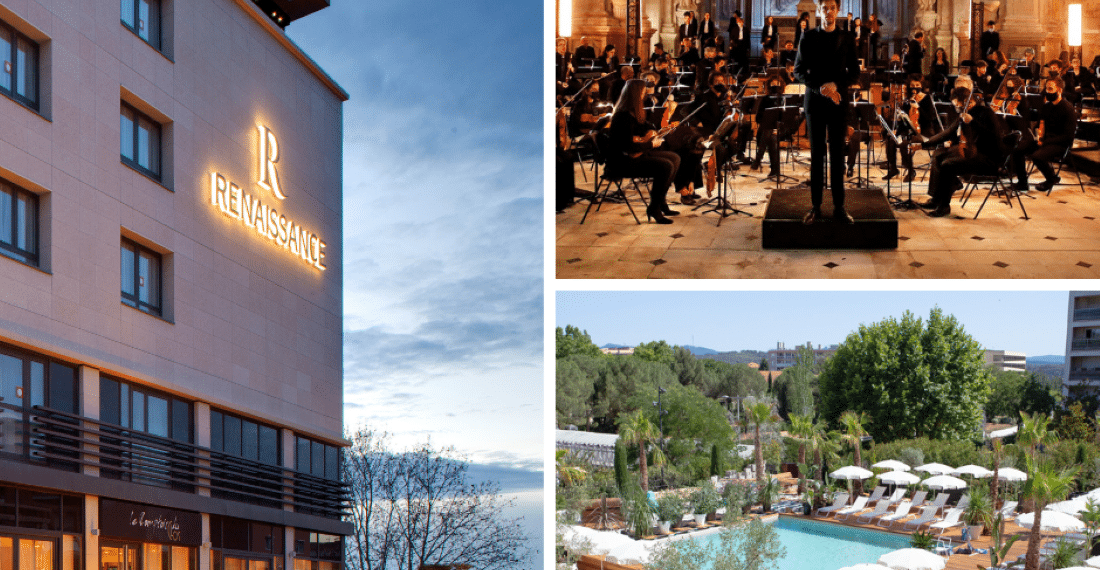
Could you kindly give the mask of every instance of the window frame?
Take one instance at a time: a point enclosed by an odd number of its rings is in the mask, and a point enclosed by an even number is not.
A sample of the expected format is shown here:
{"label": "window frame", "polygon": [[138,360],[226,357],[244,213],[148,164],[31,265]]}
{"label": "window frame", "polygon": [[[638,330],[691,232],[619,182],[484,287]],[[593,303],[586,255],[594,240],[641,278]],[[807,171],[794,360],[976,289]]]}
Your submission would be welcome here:
{"label": "window frame", "polygon": [[[161,0],[147,0],[150,7],[151,12],[155,6],[156,14],[155,18],[156,26],[155,43],[141,36],[141,32],[136,27],[136,22],[138,21],[139,7],[141,0],[120,0],[120,23],[128,30],[148,45],[159,52],[162,52],[164,43],[163,38],[163,4]],[[135,25],[130,24],[123,18],[121,7],[123,3],[128,3],[133,5],[133,12],[135,21]],[[151,30],[149,36],[153,36]]]}
{"label": "window frame", "polygon": [[[163,318],[165,305],[164,294],[164,256],[160,253],[133,240],[122,236],[120,246],[120,291],[122,304],[136,309],[142,312],[158,317]],[[142,252],[149,254],[157,259],[157,297],[160,305],[153,305],[140,300],[139,288],[140,280],[139,260]],[[124,248],[127,244],[134,248],[133,275],[133,295],[121,290],[121,269],[123,253],[127,253]]]}
{"label": "window frame", "polygon": [[[120,101],[120,119],[124,110],[128,110],[134,115],[133,130],[131,134],[133,160],[122,153],[122,144],[123,136],[120,122],[120,159],[122,163],[134,169],[159,183],[163,184],[164,157],[164,135],[164,125],[159,121],[151,117],[126,101]],[[138,161],[139,153],[139,132],[141,118],[156,126],[157,152],[157,160],[158,170],[154,171],[141,165]],[[147,149],[151,158],[153,156],[151,149]]]}
{"label": "window frame", "polygon": [[[319,440],[295,434],[295,458],[294,469],[301,473],[331,481],[342,482],[342,454],[343,448],[329,444]],[[319,475],[314,472],[313,467],[314,460],[313,450],[316,445],[321,446],[321,468],[324,473]],[[336,456],[335,477],[329,477],[327,458],[330,449],[335,450]],[[306,448],[310,450],[310,457],[305,459],[309,469],[304,470],[300,469],[303,459],[301,455],[303,443],[306,443]]]}
{"label": "window frame", "polygon": [[[114,396],[119,412],[118,425],[127,430],[186,444],[192,444],[195,436],[194,413],[194,402],[173,395],[147,386],[130,382],[105,374],[100,374],[100,409],[105,411],[104,399]],[[150,396],[167,401],[166,422],[168,435],[162,436],[149,430],[149,404]],[[176,402],[186,403],[187,410],[184,416],[188,419],[185,439],[176,436]],[[134,417],[133,400],[135,392],[143,396],[143,408],[141,412],[143,427],[134,427],[133,422]],[[122,400],[122,386],[126,386],[127,401],[124,406]],[[122,417],[125,412],[127,418]],[[114,386],[107,384],[112,382]]]}
{"label": "window frame", "polygon": [[[212,407],[210,411],[210,449],[219,453],[249,461],[281,468],[283,457],[280,432],[278,427],[220,409]],[[255,459],[245,456],[245,423],[256,425],[256,444],[257,455]],[[276,457],[272,463],[263,459],[264,455],[262,440],[263,428],[273,430],[275,435],[274,448]],[[237,452],[230,451],[225,444],[227,432],[225,428],[227,418],[239,422],[239,427],[236,431],[241,441],[237,442]],[[216,417],[221,419],[221,425],[215,430]],[[220,441],[215,442],[215,433],[220,436]]]}
{"label": "window frame", "polygon": [[[41,241],[41,205],[39,195],[0,178],[0,186],[8,186],[11,190],[12,199],[10,212],[12,233],[11,235],[12,245],[0,241],[0,254],[30,266],[39,267],[41,259],[40,255]],[[33,252],[21,249],[17,245],[21,230],[18,226],[18,199],[24,195],[29,196],[33,205],[34,213]],[[0,216],[4,215],[0,211]]]}
{"label": "window frame", "polygon": [[[11,34],[11,52],[5,56],[0,53],[0,57],[10,57],[11,65],[11,72],[0,71],[0,73],[10,73],[11,87],[7,89],[0,87],[0,93],[12,100],[36,112],[40,112],[41,80],[41,46],[39,42],[22,33],[12,26],[0,20],[0,27]],[[16,86],[20,72],[17,55],[20,39],[34,47],[34,65],[36,69],[34,77],[33,99],[18,93]]]}

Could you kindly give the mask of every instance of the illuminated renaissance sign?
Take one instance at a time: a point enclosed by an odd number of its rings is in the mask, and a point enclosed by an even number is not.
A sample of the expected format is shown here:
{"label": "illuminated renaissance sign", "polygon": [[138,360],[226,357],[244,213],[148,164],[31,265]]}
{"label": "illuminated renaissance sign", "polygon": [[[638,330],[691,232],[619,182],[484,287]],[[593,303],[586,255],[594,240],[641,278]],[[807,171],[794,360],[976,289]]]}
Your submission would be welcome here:
{"label": "illuminated renaissance sign", "polygon": [[[242,221],[244,225],[254,229],[260,235],[266,237],[305,262],[320,270],[324,270],[325,242],[298,223],[279,213],[274,204],[264,202],[258,197],[245,192],[242,188],[219,173],[213,171],[210,175],[210,192],[211,204],[228,216]],[[276,164],[279,159],[279,147],[275,134],[265,126],[258,125],[259,142],[258,146],[259,174],[257,185],[280,201],[288,198],[280,184]]]}

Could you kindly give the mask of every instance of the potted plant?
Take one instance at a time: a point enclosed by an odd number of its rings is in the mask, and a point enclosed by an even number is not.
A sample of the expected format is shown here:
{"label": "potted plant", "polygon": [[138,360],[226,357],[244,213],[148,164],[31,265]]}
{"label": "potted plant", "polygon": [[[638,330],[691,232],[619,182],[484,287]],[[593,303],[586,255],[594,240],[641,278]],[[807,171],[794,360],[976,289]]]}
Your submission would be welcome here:
{"label": "potted plant", "polygon": [[977,485],[970,488],[970,502],[963,514],[963,522],[968,528],[969,535],[973,539],[979,538],[983,533],[984,529],[991,526],[994,513],[989,492],[987,488],[981,485]]}
{"label": "potted plant", "polygon": [[762,505],[762,512],[765,513],[769,512],[773,503],[777,501],[779,493],[779,485],[776,479],[767,476],[764,485],[759,488],[759,494],[757,499]]}
{"label": "potted plant", "polygon": [[713,514],[720,506],[720,497],[713,484],[708,481],[700,486],[692,495],[691,501],[694,508],[694,512],[696,525],[700,527],[704,525],[708,515]]}
{"label": "potted plant", "polygon": [[640,486],[634,486],[624,495],[622,503],[628,528],[637,539],[651,534],[654,510],[649,498]]}
{"label": "potted plant", "polygon": [[742,515],[747,514],[751,505],[749,499],[749,489],[744,485],[738,484],[730,482],[725,488],[723,495],[728,517],[735,518],[738,513]]}
{"label": "potted plant", "polygon": [[674,523],[679,523],[685,511],[683,500],[676,493],[667,493],[658,499],[657,504],[658,527],[662,534],[669,534]]}

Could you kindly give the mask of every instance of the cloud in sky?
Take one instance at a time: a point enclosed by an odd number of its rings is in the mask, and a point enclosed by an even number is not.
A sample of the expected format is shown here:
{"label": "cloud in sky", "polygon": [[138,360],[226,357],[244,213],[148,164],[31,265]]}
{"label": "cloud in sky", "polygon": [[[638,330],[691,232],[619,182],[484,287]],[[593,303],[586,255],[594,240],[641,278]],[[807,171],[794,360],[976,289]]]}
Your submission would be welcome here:
{"label": "cloud in sky", "polygon": [[351,94],[344,106],[345,423],[389,431],[396,445],[405,446],[430,438],[435,446],[453,445],[473,462],[530,471],[542,468],[542,201],[542,3],[428,2],[411,11],[408,3],[386,0],[364,3],[337,0],[332,6],[288,26],[288,35]]}

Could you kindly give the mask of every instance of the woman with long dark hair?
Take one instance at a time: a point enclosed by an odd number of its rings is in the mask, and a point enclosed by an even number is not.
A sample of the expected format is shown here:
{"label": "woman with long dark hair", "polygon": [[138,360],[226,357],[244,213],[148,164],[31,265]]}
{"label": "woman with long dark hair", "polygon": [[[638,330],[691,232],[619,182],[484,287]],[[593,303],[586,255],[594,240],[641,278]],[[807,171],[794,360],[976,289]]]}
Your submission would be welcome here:
{"label": "woman with long dark hair", "polygon": [[644,103],[646,84],[644,80],[628,80],[625,85],[612,114],[609,131],[610,150],[608,161],[620,167],[623,174],[631,176],[652,177],[653,181],[650,192],[650,203],[647,209],[647,217],[661,224],[671,224],[672,220],[665,217],[679,214],[669,208],[666,197],[680,164],[680,157],[675,153],[657,149],[660,142],[656,137],[657,133],[648,123]]}
{"label": "woman with long dark hair", "polygon": [[945,49],[939,46],[935,51],[931,65],[929,78],[932,83],[934,91],[938,93],[945,93],[947,78],[950,72],[950,66]]}

